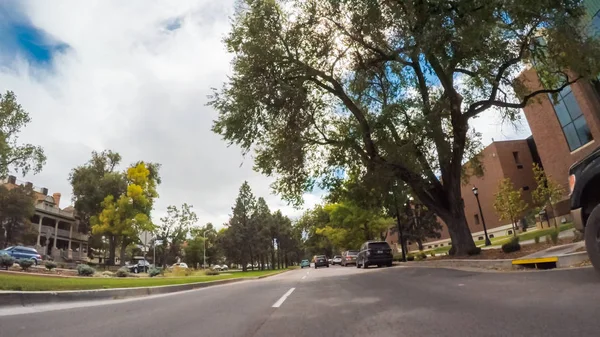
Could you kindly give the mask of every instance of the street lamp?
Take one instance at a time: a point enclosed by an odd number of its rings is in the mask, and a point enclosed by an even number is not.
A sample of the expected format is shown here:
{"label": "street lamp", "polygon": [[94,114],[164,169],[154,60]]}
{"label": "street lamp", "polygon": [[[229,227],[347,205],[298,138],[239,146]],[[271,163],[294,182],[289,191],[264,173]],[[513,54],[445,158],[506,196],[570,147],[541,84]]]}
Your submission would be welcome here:
{"label": "street lamp", "polygon": [[478,194],[478,189],[477,187],[473,187],[472,189],[473,193],[475,196],[477,201],[479,212],[483,226],[484,230],[485,240],[485,246],[490,246],[491,244],[491,242],[488,236],[486,225],[482,211]]}

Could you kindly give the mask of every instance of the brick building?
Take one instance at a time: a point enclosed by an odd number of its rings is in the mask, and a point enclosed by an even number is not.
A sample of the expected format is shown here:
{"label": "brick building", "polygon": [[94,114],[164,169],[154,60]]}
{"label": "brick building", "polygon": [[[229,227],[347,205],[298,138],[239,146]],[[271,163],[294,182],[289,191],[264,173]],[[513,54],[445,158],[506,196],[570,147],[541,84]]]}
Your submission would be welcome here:
{"label": "brick building", "polygon": [[[472,188],[477,186],[483,215],[490,237],[512,234],[512,224],[500,220],[493,207],[493,203],[498,189],[499,182],[505,178],[510,178],[515,187],[523,189],[523,199],[532,206],[531,193],[536,187],[532,169],[534,161],[539,163],[535,143],[531,137],[527,139],[503,141],[494,141],[481,152],[481,159],[484,169],[483,177],[471,176],[466,184],[462,185],[461,192],[464,202],[466,218],[474,240],[484,240],[482,220]],[[424,244],[426,249],[449,245],[450,238],[447,228],[443,225],[440,239],[430,241]],[[388,234],[387,242],[395,246],[398,241],[397,234]],[[414,243],[410,243],[409,251],[417,248]]]}

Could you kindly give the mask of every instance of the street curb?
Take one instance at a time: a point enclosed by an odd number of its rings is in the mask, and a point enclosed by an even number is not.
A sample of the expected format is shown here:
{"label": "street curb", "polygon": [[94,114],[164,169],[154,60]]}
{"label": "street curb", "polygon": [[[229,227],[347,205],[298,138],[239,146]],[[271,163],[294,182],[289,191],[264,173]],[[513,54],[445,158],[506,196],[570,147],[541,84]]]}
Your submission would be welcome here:
{"label": "street curb", "polygon": [[23,307],[42,304],[87,301],[120,299],[172,293],[221,285],[251,280],[255,280],[278,275],[285,273],[285,271],[280,273],[255,277],[247,277],[213,281],[150,287],[124,288],[84,290],[64,291],[0,291],[0,308],[19,306]]}
{"label": "street curb", "polygon": [[446,268],[459,267],[468,267],[486,269],[508,269],[512,267],[512,259],[498,259],[494,260],[478,259],[447,259],[443,260],[428,260],[416,262],[408,262],[404,265],[416,265],[432,267],[442,267]]}
{"label": "street curb", "polygon": [[582,251],[584,252],[576,252],[563,255],[558,257],[559,258],[557,262],[557,268],[572,267],[570,266],[576,265],[589,260],[589,258],[586,251]]}

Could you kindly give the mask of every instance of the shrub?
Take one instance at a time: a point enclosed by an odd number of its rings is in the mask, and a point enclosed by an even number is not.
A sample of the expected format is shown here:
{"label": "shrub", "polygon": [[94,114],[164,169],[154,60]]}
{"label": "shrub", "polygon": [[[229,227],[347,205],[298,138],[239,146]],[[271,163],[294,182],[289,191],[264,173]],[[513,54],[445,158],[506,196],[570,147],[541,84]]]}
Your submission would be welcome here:
{"label": "shrub", "polygon": [[114,277],[114,273],[113,273],[109,271],[104,271],[100,274],[104,277]]}
{"label": "shrub", "polygon": [[86,264],[78,264],[76,268],[79,276],[91,276],[95,273],[95,269]]}
{"label": "shrub", "polygon": [[411,254],[408,254],[407,257],[407,261],[413,261],[415,260],[415,256]]}
{"label": "shrub", "polygon": [[186,268],[182,268],[178,266],[174,266],[176,267],[173,267],[172,272],[173,276],[188,276],[192,274],[192,272],[190,269]]}
{"label": "shrub", "polygon": [[550,232],[550,236],[552,243],[556,245],[558,242],[559,231],[557,230]]}
{"label": "shrub", "polygon": [[427,257],[426,253],[422,252],[421,251],[420,256],[422,259],[426,259]]}
{"label": "shrub", "polygon": [[34,263],[32,260],[28,259],[19,259],[17,262],[23,271],[27,271],[29,267],[31,267]]}
{"label": "shrub", "polygon": [[519,238],[518,237],[514,237],[511,241],[502,245],[502,250],[504,253],[508,253],[515,252],[520,250]]}
{"label": "shrub", "polygon": [[164,274],[162,268],[158,268],[154,267],[148,270],[148,275],[151,277],[153,277]]}
{"label": "shrub", "polygon": [[430,253],[431,257],[435,257],[436,255],[437,254],[433,251]]}
{"label": "shrub", "polygon": [[220,273],[219,271],[215,270],[213,270],[209,269],[205,271],[205,275],[212,276],[219,275]]}
{"label": "shrub", "polygon": [[51,261],[46,261],[45,264],[46,269],[48,269],[50,271],[56,268],[57,268],[57,264],[55,262]]}
{"label": "shrub", "polygon": [[115,272],[115,276],[118,277],[125,277],[129,276],[129,269],[125,266],[124,266],[120,268]]}
{"label": "shrub", "polygon": [[540,240],[540,237],[538,236],[537,235],[534,239],[535,244],[539,244]]}
{"label": "shrub", "polygon": [[402,260],[402,254],[396,254],[393,256],[393,260],[396,261],[401,262]]}
{"label": "shrub", "polygon": [[0,267],[4,267],[7,271],[13,265],[15,261],[13,257],[8,255],[0,255]]}

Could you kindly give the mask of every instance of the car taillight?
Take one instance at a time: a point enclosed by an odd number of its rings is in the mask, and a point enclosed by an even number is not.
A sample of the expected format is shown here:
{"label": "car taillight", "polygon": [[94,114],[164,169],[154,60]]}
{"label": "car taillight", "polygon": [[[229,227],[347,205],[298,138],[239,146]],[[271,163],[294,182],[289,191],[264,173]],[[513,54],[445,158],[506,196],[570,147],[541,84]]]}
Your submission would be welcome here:
{"label": "car taillight", "polygon": [[575,174],[574,176],[573,174],[569,176],[569,181],[568,179],[569,185],[569,190],[570,190],[569,194],[570,196],[573,192],[576,180]]}
{"label": "car taillight", "polygon": [[346,260],[351,260],[351,257],[346,257]]}

